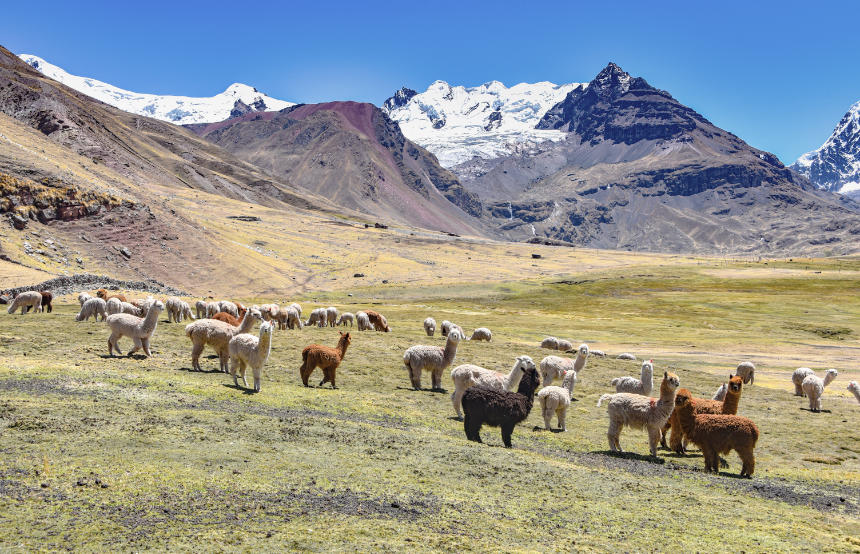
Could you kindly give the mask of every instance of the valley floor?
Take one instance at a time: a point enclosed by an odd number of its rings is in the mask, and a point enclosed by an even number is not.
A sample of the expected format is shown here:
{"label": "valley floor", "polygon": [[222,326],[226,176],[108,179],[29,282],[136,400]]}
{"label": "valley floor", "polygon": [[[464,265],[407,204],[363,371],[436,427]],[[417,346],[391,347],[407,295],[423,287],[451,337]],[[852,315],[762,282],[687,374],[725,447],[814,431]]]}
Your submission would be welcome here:
{"label": "valley floor", "polygon": [[[236,389],[211,356],[202,358],[206,372],[193,372],[183,325],[160,322],[153,340],[154,358],[107,357],[105,324],[73,321],[77,308],[70,296],[49,315],[0,315],[0,543],[3,549],[165,550],[276,549],[317,550],[534,550],[857,551],[860,547],[860,406],[844,387],[860,373],[860,259],[761,264],[709,261],[604,267],[563,278],[433,286],[402,284],[309,293],[298,299],[305,309],[330,304],[344,310],[375,309],[387,315],[393,333],[357,332],[338,374],[339,390],[302,387],[298,375],[301,348],[312,342],[335,345],[337,329],[276,331],[259,395]],[[461,342],[455,364],[471,363],[506,372],[519,354],[538,361],[550,352],[536,347],[544,336],[553,335],[607,351],[608,358],[590,357],[575,390],[565,434],[543,431],[539,407],[514,431],[512,450],[502,449],[499,429],[483,428],[484,445],[467,442],[447,394],[411,390],[401,355],[410,344],[444,344],[441,337],[426,338],[420,323],[427,316],[458,322],[468,332],[480,325],[493,329],[493,343]],[[744,388],[739,414],[752,418],[761,430],[753,479],[740,479],[737,454],[725,456],[731,466],[718,476],[706,474],[697,449],[682,457],[661,449],[658,461],[649,459],[646,433],[625,429],[620,437],[625,456],[607,454],[605,408],[595,406],[613,376],[638,375],[640,363],[613,359],[624,350],[655,361],[655,373],[671,369],[695,395],[709,397],[743,358],[757,363],[755,384]],[[822,413],[809,413],[805,399],[792,396],[791,371],[798,366],[840,369],[839,378],[825,390]],[[448,370],[442,383],[453,392]]]}

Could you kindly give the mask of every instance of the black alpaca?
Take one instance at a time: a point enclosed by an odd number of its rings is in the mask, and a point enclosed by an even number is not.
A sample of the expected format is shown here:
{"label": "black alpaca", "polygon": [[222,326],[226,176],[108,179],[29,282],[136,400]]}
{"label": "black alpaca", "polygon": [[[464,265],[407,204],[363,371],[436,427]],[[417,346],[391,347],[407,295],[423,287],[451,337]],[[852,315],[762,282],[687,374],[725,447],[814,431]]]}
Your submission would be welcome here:
{"label": "black alpaca", "polygon": [[467,439],[481,443],[480,430],[483,424],[501,427],[502,439],[506,448],[511,448],[511,438],[513,430],[516,424],[526,419],[532,409],[535,392],[539,385],[540,379],[536,368],[530,368],[522,377],[517,392],[502,391],[481,386],[474,386],[467,389],[462,398],[462,405],[464,413],[464,427]]}

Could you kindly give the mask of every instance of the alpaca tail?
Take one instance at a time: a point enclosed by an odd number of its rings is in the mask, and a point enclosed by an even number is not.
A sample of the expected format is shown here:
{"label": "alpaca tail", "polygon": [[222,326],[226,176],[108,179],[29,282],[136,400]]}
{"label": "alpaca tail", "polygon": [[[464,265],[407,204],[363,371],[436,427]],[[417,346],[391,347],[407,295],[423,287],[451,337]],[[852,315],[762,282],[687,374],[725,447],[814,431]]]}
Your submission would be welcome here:
{"label": "alpaca tail", "polygon": [[611,399],[613,396],[613,394],[605,394],[600,397],[598,401],[597,406],[600,407],[603,401]]}

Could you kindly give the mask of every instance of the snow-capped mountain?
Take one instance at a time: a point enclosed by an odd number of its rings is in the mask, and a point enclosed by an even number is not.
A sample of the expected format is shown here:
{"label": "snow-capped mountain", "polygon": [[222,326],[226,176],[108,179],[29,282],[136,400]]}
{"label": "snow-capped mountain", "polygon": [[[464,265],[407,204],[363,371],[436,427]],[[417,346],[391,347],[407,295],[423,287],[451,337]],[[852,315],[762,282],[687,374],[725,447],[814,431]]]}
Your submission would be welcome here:
{"label": "snow-capped mountain", "polygon": [[491,159],[526,150],[542,142],[563,140],[567,133],[554,130],[538,130],[534,128],[547,111],[565,98],[570,91],[581,85],[577,83],[558,85],[549,82],[521,83],[508,88],[496,80],[476,87],[452,86],[442,80],[432,83],[423,94],[404,88],[384,102],[382,109],[393,119],[398,122],[405,136],[435,154],[443,167],[452,167],[475,158]]}
{"label": "snow-capped mountain", "polygon": [[147,94],[128,91],[94,79],[72,75],[62,69],[34,55],[20,54],[21,59],[45,75],[71,88],[122,110],[177,124],[208,123],[217,122],[253,111],[277,111],[296,104],[267,96],[250,86],[239,83],[232,84],[223,92],[212,97],[193,97]]}
{"label": "snow-capped mountain", "polygon": [[790,167],[805,175],[816,185],[827,190],[844,194],[860,192],[860,101],[850,108],[837,125],[833,133],[820,148],[803,155]]}

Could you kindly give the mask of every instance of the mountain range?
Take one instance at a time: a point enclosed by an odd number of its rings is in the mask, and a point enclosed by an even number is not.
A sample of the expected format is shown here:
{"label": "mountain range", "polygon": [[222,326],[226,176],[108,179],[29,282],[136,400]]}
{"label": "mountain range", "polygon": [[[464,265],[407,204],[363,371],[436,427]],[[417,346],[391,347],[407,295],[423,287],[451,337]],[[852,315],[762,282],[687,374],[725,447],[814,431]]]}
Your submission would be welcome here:
{"label": "mountain range", "polygon": [[821,147],[800,157],[791,167],[804,175],[821,188],[835,192],[854,195],[860,198],[860,102],[856,102],[848,111],[839,122],[832,134]]}
{"label": "mountain range", "polygon": [[[207,108],[194,113],[201,120],[184,128],[150,117],[121,111],[66,87],[5,51],[0,58],[0,110],[91,163],[103,165],[120,176],[110,188],[150,207],[169,228],[175,215],[146,186],[190,188],[224,197],[292,211],[296,209],[480,237],[606,248],[679,252],[774,255],[857,253],[860,233],[860,207],[850,199],[821,190],[767,152],[755,149],[641,78],[631,76],[612,62],[588,83],[557,85],[550,83],[522,84],[507,88],[495,81],[473,88],[455,87],[439,80],[422,93],[402,88],[380,107],[351,101],[289,105],[276,112],[267,97],[227,112]],[[17,151],[0,149],[0,169],[17,178],[46,177],[26,168],[31,159]],[[86,91],[111,89],[110,85],[92,87],[77,78],[68,84]],[[88,187],[105,189],[105,183],[91,177]],[[153,110],[163,119],[171,119],[164,110]],[[63,179],[55,170],[50,178]]]}

